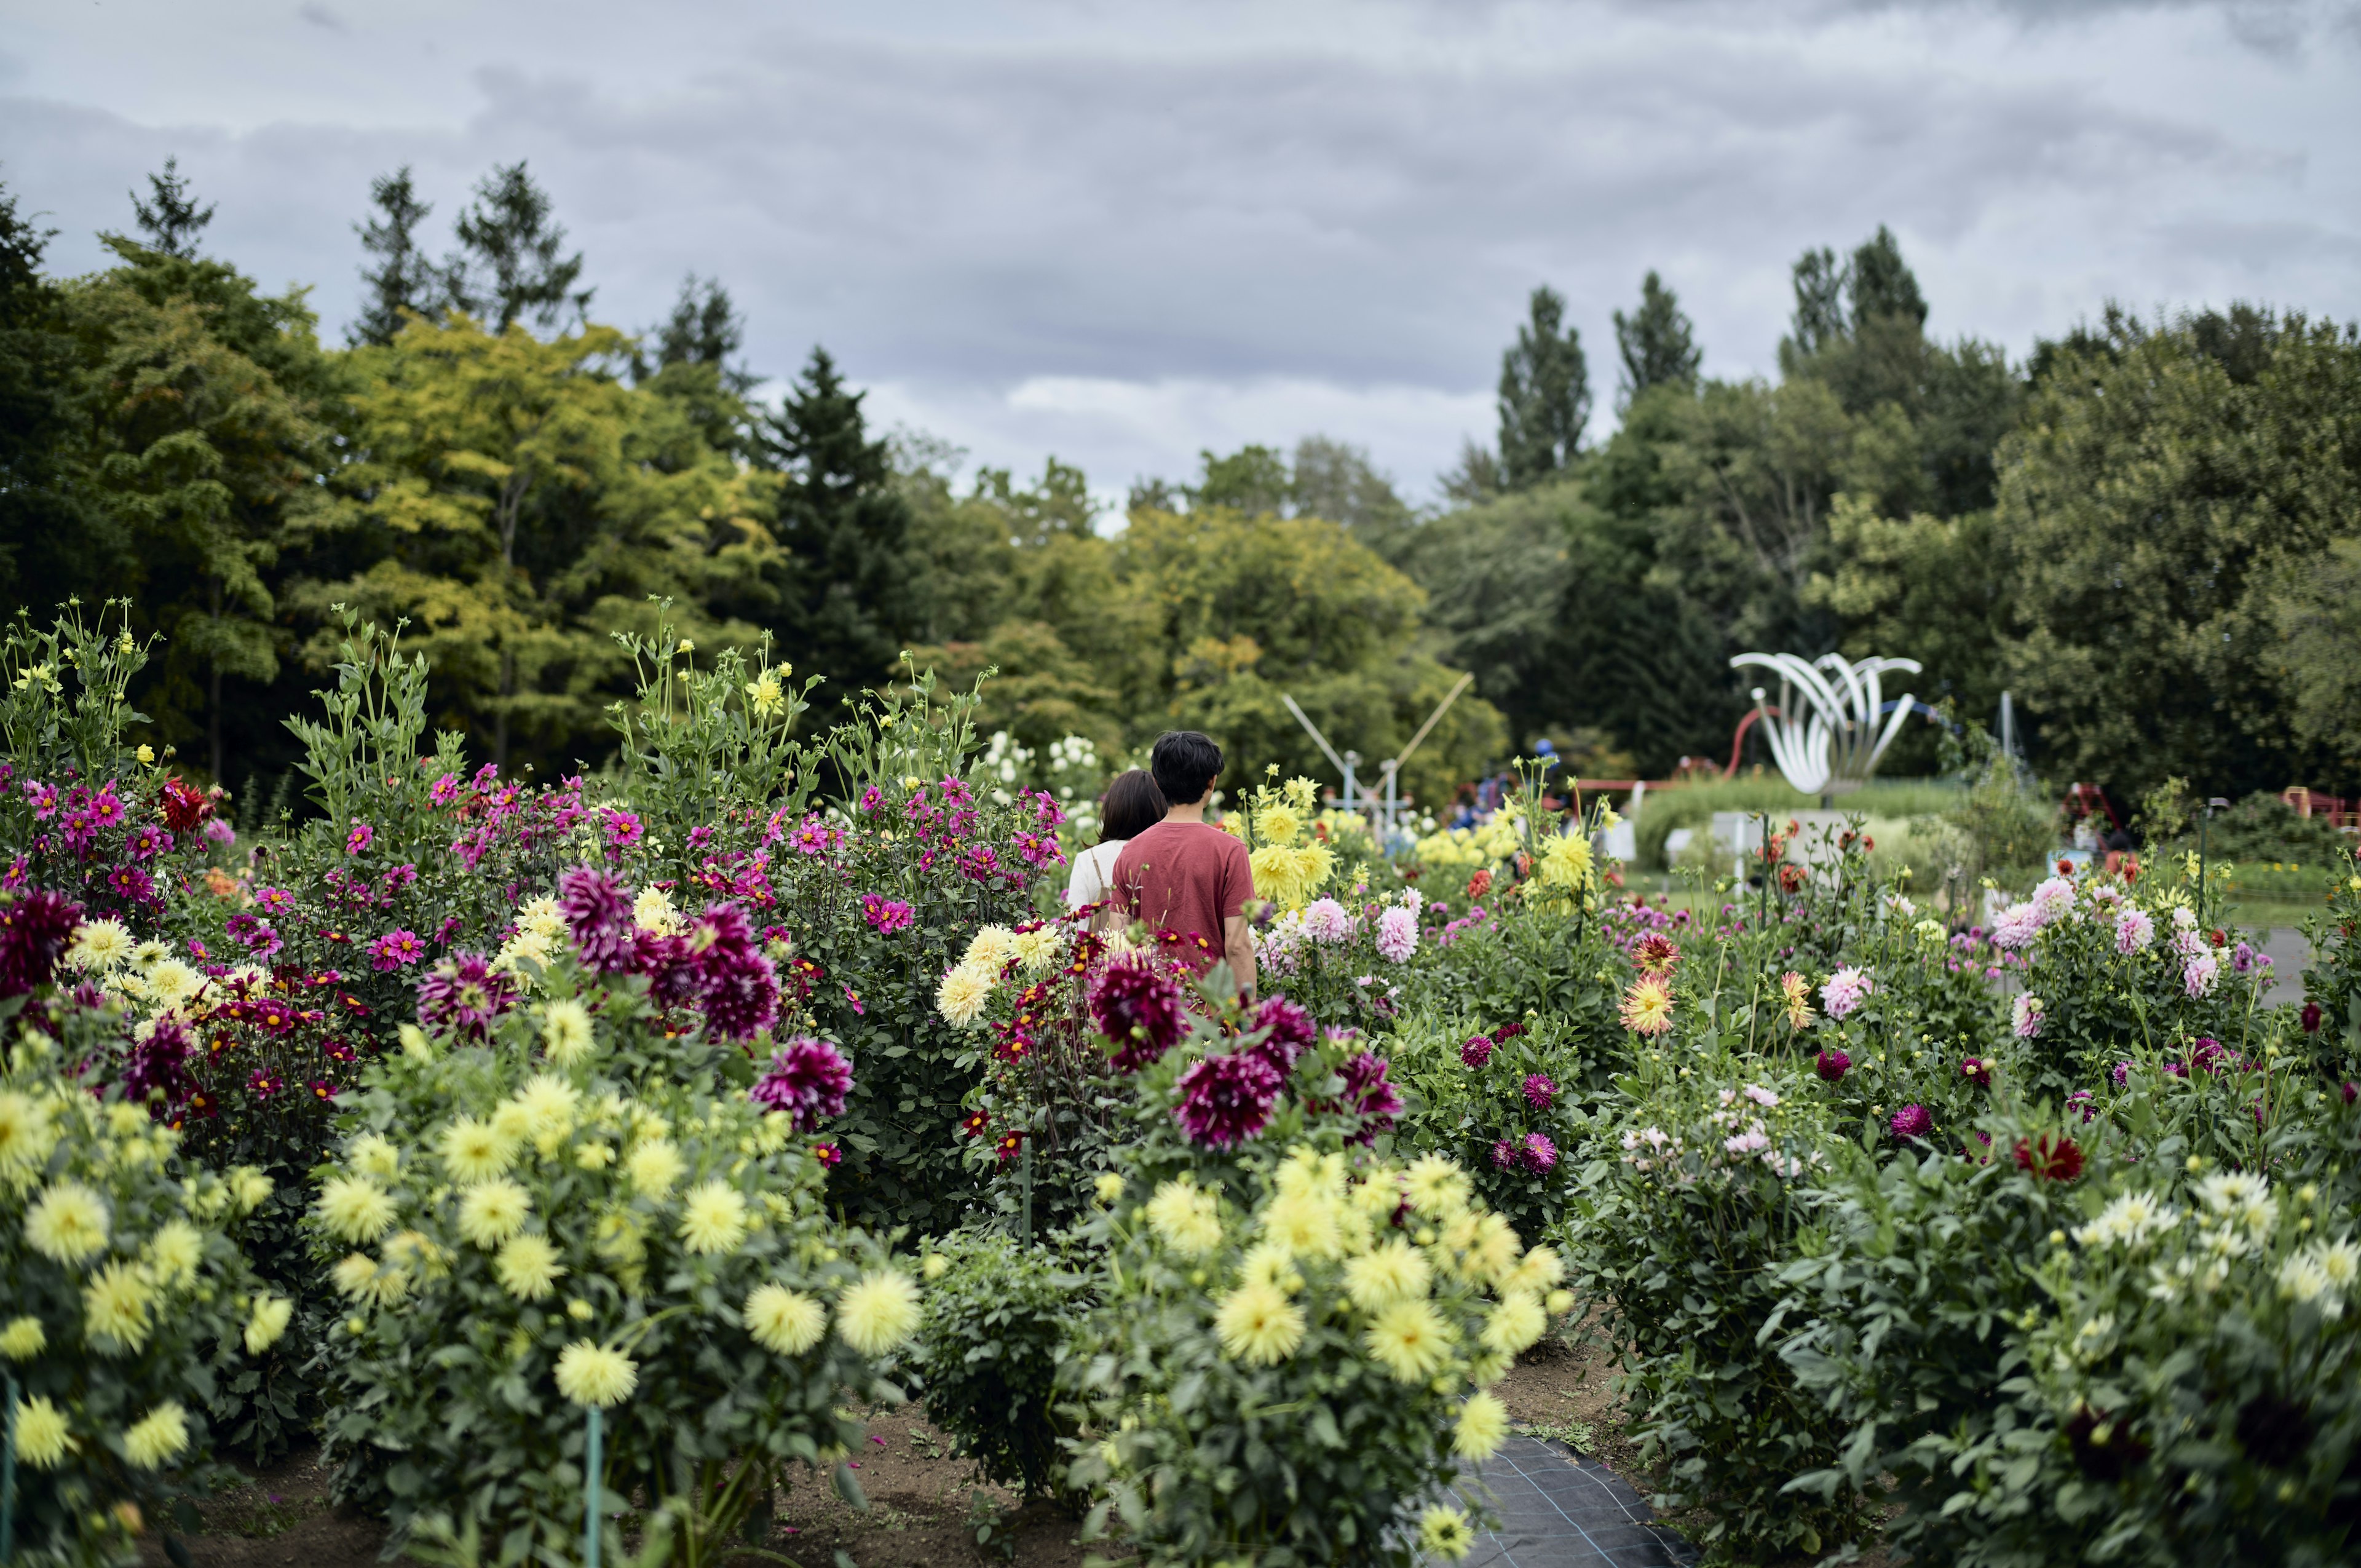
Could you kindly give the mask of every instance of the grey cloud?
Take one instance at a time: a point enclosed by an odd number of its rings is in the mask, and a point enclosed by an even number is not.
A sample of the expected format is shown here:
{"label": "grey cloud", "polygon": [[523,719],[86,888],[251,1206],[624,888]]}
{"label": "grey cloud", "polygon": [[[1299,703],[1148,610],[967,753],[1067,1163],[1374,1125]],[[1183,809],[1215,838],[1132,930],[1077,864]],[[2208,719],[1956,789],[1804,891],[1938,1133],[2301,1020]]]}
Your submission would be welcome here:
{"label": "grey cloud", "polygon": [[[528,157],[588,258],[602,318],[652,322],[688,269],[723,278],[749,314],[757,368],[790,373],[813,341],[826,342],[856,378],[940,391],[945,407],[1036,377],[1482,389],[1532,286],[1547,280],[1572,297],[1602,390],[1613,381],[1608,317],[1658,267],[1697,317],[1712,371],[1767,368],[1786,305],[1786,264],[1806,245],[1846,245],[1891,222],[1927,282],[1940,332],[1977,332],[2020,347],[2116,293],[2142,302],[2238,291],[2353,313],[2352,225],[2334,219],[2353,163],[2290,121],[2265,128],[2216,104],[2138,91],[2142,20],[2097,18],[2086,50],[1990,56],[1992,26],[1960,35],[1985,55],[1955,62],[1943,49],[1972,6],[1934,6],[1916,24],[1931,48],[1864,54],[1806,22],[1828,6],[1740,6],[1651,8],[1645,24],[1519,47],[1503,33],[1512,7],[1468,16],[1429,11],[1385,49],[1331,41],[1152,49],[1125,37],[972,41],[714,25],[697,61],[624,74],[578,64],[479,66],[476,111],[435,131],[286,121],[235,136],[214,126],[145,126],[91,106],[0,97],[0,179],[56,216],[61,263],[96,265],[89,230],[129,223],[123,189],[173,151],[219,212],[209,242],[269,282],[313,281],[332,335],[351,314],[368,179],[409,161],[443,228],[491,163]],[[578,24],[611,57],[628,54],[645,17],[590,4]],[[1031,469],[1035,453],[983,454]]]}

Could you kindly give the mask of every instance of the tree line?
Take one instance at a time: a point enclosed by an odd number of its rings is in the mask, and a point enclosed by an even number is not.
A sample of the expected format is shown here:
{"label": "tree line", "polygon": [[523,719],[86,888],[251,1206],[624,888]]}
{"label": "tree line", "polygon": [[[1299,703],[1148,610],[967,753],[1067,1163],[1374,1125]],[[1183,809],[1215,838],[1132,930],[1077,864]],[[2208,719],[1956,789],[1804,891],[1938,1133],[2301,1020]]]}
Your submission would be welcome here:
{"label": "tree line", "polygon": [[2361,620],[2361,352],[2352,329],[2247,306],[2147,322],[2117,311],[2014,364],[1993,345],[1932,337],[1921,290],[1891,235],[1801,258],[1776,380],[1709,378],[1675,291],[1653,272],[1615,323],[1618,428],[1594,444],[1587,357],[1561,296],[1543,287],[1502,357],[1497,441],[1466,446],[1438,505],[1411,506],[1357,448],[1323,437],[1202,456],[1192,477],[1138,479],[1119,528],[1094,515],[1084,475],[1051,456],[1035,479],[988,467],[957,484],[958,454],[917,433],[880,433],[823,348],[768,402],[727,289],[691,275],[667,319],[635,333],[596,321],[585,266],[524,163],[492,170],[454,219],[448,254],[427,255],[428,204],[405,169],[376,181],[360,240],[364,301],[341,345],[327,345],[300,289],[274,296],[203,246],[211,214],[168,162],[93,275],[49,276],[45,232],[0,195],[0,599],[40,617],[65,598],[133,599],[135,631],[165,638],[140,704],[184,764],[257,797],[284,787],[293,751],[280,723],[320,678],[337,603],[393,621],[433,655],[437,720],[511,768],[597,766],[612,751],[606,717],[631,667],[613,634],[651,630],[659,598],[699,651],[762,645],[840,701],[923,666],[961,681],[993,667],[984,718],[1035,748],[1071,731],[1115,753],[1172,724],[1208,729],[1247,767],[1327,770],[1280,700],[1291,696],[1339,745],[1390,756],[1466,670],[1477,683],[1412,759],[1407,781],[1424,799],[1546,736],[1591,773],[1663,774],[1682,756],[1721,753],[1747,699],[1727,657],[1747,647],[1911,654],[1928,666],[1918,691],[1981,718],[2012,688],[2045,766],[2134,794],[2170,773],[2224,791],[2350,780],[2361,762],[2361,682],[2347,653]]}

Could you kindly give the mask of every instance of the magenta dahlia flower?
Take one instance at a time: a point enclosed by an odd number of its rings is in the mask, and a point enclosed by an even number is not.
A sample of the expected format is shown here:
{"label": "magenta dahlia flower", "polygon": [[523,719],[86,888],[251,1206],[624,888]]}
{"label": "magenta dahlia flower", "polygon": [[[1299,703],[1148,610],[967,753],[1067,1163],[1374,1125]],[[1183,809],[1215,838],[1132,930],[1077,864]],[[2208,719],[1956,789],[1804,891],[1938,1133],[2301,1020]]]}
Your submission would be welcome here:
{"label": "magenta dahlia flower", "polygon": [[1551,1104],[1557,1091],[1557,1086],[1545,1075],[1535,1073],[1526,1077],[1521,1084],[1522,1094],[1535,1110],[1545,1109]]}
{"label": "magenta dahlia flower", "polygon": [[766,1071],[748,1093],[755,1103],[789,1113],[797,1131],[814,1131],[821,1121],[841,1114],[853,1083],[851,1066],[833,1044],[808,1036],[792,1038],[774,1055]]}
{"label": "magenta dahlia flower", "polygon": [[744,1040],[776,1021],[781,990],[775,969],[759,948],[755,934],[743,910],[734,904],[710,905],[685,937],[709,1031],[730,1039]]}
{"label": "magenta dahlia flower", "polygon": [[1228,1148],[1258,1134],[1268,1121],[1282,1082],[1269,1062],[1255,1053],[1209,1057],[1188,1069],[1178,1080],[1180,1100],[1173,1113],[1191,1141],[1209,1147]]}
{"label": "magenta dahlia flower", "polygon": [[55,894],[36,889],[0,905],[0,997],[21,995],[49,981],[83,914],[81,906]]}
{"label": "magenta dahlia flower", "polygon": [[1303,1008],[1281,996],[1273,995],[1262,1002],[1253,1018],[1252,1028],[1269,1031],[1257,1049],[1282,1077],[1291,1071],[1298,1058],[1313,1045],[1317,1032],[1315,1023]]}
{"label": "magenta dahlia flower", "polygon": [[1851,1065],[1849,1054],[1840,1049],[1831,1048],[1821,1051],[1815,1059],[1815,1069],[1824,1080],[1832,1083],[1840,1082]]}
{"label": "magenta dahlia flower", "polygon": [[1485,1066],[1495,1047],[1495,1040],[1489,1036],[1479,1034],[1468,1038],[1462,1046],[1460,1055],[1463,1063],[1472,1069],[1480,1069]]}
{"label": "magenta dahlia flower", "polygon": [[1397,1088],[1389,1080],[1389,1061],[1365,1052],[1347,1060],[1340,1070],[1345,1085],[1346,1103],[1364,1119],[1361,1128],[1349,1141],[1364,1145],[1371,1143],[1376,1133],[1389,1128],[1405,1105]]}
{"label": "magenta dahlia flower", "polygon": [[1108,964],[1092,984],[1086,1004],[1100,1031],[1114,1044],[1113,1065],[1123,1073],[1136,1072],[1159,1059],[1187,1032],[1183,1001],[1177,983],[1147,964],[1120,961]]}
{"label": "magenta dahlia flower", "polygon": [[586,964],[604,973],[624,972],[634,966],[633,923],[631,902],[620,884],[600,869],[585,865],[568,870],[559,877],[559,897],[577,951]]}
{"label": "magenta dahlia flower", "polygon": [[485,1037],[491,1023],[509,1009],[515,1001],[515,986],[511,976],[493,970],[481,954],[459,951],[429,971],[418,987],[418,1014],[420,1023],[480,1040]]}
{"label": "magenta dahlia flower", "polygon": [[1527,1135],[1521,1141],[1519,1151],[1520,1161],[1529,1169],[1537,1173],[1548,1172],[1558,1162],[1559,1153],[1554,1142],[1543,1133],[1535,1132]]}
{"label": "magenta dahlia flower", "polygon": [[1518,1157],[1518,1144],[1510,1138],[1504,1136],[1497,1139],[1491,1149],[1491,1160],[1497,1169],[1507,1170],[1514,1168]]}
{"label": "magenta dahlia flower", "polygon": [[1921,1104],[1909,1103],[1894,1114],[1889,1123],[1892,1133],[1897,1139],[1909,1140],[1924,1138],[1932,1131],[1932,1117]]}

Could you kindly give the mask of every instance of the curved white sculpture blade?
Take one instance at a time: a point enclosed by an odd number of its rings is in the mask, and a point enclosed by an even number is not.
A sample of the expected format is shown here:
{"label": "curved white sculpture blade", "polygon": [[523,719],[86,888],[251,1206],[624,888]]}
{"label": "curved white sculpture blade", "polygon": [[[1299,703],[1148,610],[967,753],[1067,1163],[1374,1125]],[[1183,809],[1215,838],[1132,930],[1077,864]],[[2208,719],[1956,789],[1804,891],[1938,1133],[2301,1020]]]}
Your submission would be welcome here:
{"label": "curved white sculpture blade", "polygon": [[1890,718],[1881,726],[1882,674],[1889,670],[1920,674],[1923,666],[1916,660],[1872,656],[1853,664],[1834,652],[1808,662],[1795,654],[1748,652],[1731,658],[1732,669],[1754,666],[1773,670],[1780,676],[1779,715],[1768,712],[1764,688],[1754,688],[1758,718],[1783,775],[1801,794],[1828,795],[1847,794],[1864,786],[1911,711],[1915,698],[1907,693],[1897,701]]}

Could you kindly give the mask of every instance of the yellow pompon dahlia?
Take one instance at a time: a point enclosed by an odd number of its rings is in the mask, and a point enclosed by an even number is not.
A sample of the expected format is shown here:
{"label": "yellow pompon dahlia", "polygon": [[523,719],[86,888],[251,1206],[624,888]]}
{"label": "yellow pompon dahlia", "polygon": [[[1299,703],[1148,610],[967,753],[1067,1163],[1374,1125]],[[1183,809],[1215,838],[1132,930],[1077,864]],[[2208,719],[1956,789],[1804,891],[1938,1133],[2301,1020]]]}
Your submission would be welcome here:
{"label": "yellow pompon dahlia", "polygon": [[1322,1259],[1333,1258],[1342,1254],[1342,1217],[1337,1204],[1323,1194],[1308,1192],[1298,1195],[1282,1193],[1268,1204],[1262,1217],[1262,1230],[1268,1241],[1295,1255]]}
{"label": "yellow pompon dahlia", "polygon": [[338,1176],[329,1178],[323,1185],[314,1208],[326,1229],[339,1239],[355,1244],[372,1244],[393,1227],[398,1211],[396,1201],[378,1182],[370,1179]]}
{"label": "yellow pompon dahlia", "polygon": [[1625,1026],[1637,1034],[1653,1037],[1670,1029],[1673,1020],[1675,998],[1669,979],[1649,973],[1635,980],[1625,992],[1619,1008],[1619,1016]]}
{"label": "yellow pompon dahlia", "polygon": [[1491,1311],[1480,1336],[1485,1347],[1511,1356],[1521,1353],[1537,1341],[1547,1327],[1546,1317],[1540,1300],[1530,1291],[1512,1291],[1500,1299]]}
{"label": "yellow pompon dahlia", "polygon": [[1543,848],[1538,871],[1539,879],[1544,885],[1572,891],[1580,889],[1587,884],[1592,868],[1593,855],[1588,838],[1576,834],[1560,834],[1550,839]]}
{"label": "yellow pompon dahlia", "polygon": [[1545,1299],[1545,1309],[1550,1315],[1563,1316],[1572,1311],[1576,1303],[1574,1292],[1564,1288],[1559,1288],[1551,1291]]}
{"label": "yellow pompon dahlia", "polygon": [[1342,1194],[1345,1175],[1343,1157],[1334,1153],[1317,1155],[1307,1146],[1297,1146],[1274,1172],[1278,1191],[1284,1197],[1317,1197],[1334,1200]]}
{"label": "yellow pompon dahlia", "polygon": [[1027,975],[1037,977],[1058,966],[1064,955],[1066,942],[1058,927],[1042,927],[1029,932],[1020,933],[1014,938],[1013,951]]}
{"label": "yellow pompon dahlia", "polygon": [[468,1115],[456,1119],[442,1134],[439,1149],[443,1166],[455,1182],[468,1184],[488,1181],[503,1175],[512,1165],[516,1147],[514,1141],[500,1135],[494,1127]]}
{"label": "yellow pompon dahlia", "polygon": [[142,1267],[116,1260],[99,1271],[84,1288],[85,1332],[90,1338],[114,1342],[107,1348],[111,1354],[137,1353],[150,1333],[150,1311],[154,1294]]}
{"label": "yellow pompon dahlia", "polygon": [[1477,1225],[1474,1238],[1467,1250],[1466,1270],[1471,1276],[1500,1283],[1520,1263],[1521,1241],[1505,1217],[1496,1212],[1483,1214]]}
{"label": "yellow pompon dahlia", "polygon": [[741,1315],[751,1336],[766,1348],[784,1355],[800,1355],[816,1346],[826,1332],[827,1314],[821,1303],[806,1294],[774,1284],[759,1286],[747,1297]]}
{"label": "yellow pompon dahlia", "polygon": [[155,1470],[189,1448],[189,1436],[186,1414],[180,1403],[168,1401],[156,1407],[140,1421],[126,1431],[124,1437],[126,1458],[136,1468]]}
{"label": "yellow pompon dahlia", "polygon": [[244,1345],[250,1354],[259,1354],[269,1349],[284,1333],[291,1319],[292,1300],[281,1298],[262,1298],[255,1303],[251,1318],[244,1332]]}
{"label": "yellow pompon dahlia", "polygon": [[0,1171],[28,1168],[47,1160],[58,1138],[47,1106],[22,1092],[0,1092]]}
{"label": "yellow pompon dahlia", "polygon": [[51,1183],[26,1214],[23,1230],[27,1243],[39,1254],[60,1263],[75,1264],[104,1248],[110,1233],[108,1209],[96,1192],[82,1183],[70,1180]]}
{"label": "yellow pompon dahlia", "polygon": [[869,1272],[840,1294],[836,1306],[840,1336],[854,1350],[865,1355],[882,1355],[906,1342],[917,1328],[920,1315],[920,1298],[917,1285],[898,1270],[886,1269]]}
{"label": "yellow pompon dahlia", "polygon": [[643,1137],[632,1146],[624,1166],[636,1193],[656,1202],[665,1199],[686,1168],[676,1146],[666,1137]]}
{"label": "yellow pompon dahlia", "polygon": [[969,963],[963,963],[949,970],[939,984],[937,995],[937,1008],[941,1016],[956,1026],[967,1026],[979,1017],[994,987],[994,971]]}
{"label": "yellow pompon dahlia", "polygon": [[747,1208],[741,1193],[719,1179],[707,1181],[690,1192],[685,1201],[680,1234],[688,1251],[696,1255],[732,1254],[743,1242],[747,1234]]}
{"label": "yellow pompon dahlia", "polygon": [[596,1039],[588,1009],[577,1001],[564,1000],[549,1003],[543,1014],[543,1037],[545,1054],[550,1060],[563,1067],[576,1066],[591,1053]]}
{"label": "yellow pompon dahlia", "polygon": [[1463,1458],[1481,1462],[1497,1451],[1509,1432],[1509,1414],[1501,1399],[1488,1391],[1477,1391],[1464,1403],[1455,1426],[1453,1451]]}
{"label": "yellow pompon dahlia", "polygon": [[1455,1162],[1442,1156],[1430,1154],[1415,1161],[1405,1173],[1404,1191],[1411,1206],[1421,1213],[1432,1216],[1454,1216],[1465,1209],[1472,1189],[1468,1177]]}
{"label": "yellow pompon dahlia", "polygon": [[355,1252],[340,1261],[332,1271],[332,1280],[340,1293],[357,1299],[368,1299],[373,1295],[379,1266],[377,1260],[362,1253]]}
{"label": "yellow pompon dahlia", "polygon": [[1424,1255],[1406,1240],[1398,1237],[1346,1263],[1344,1273],[1345,1291],[1355,1306],[1372,1316],[1396,1304],[1425,1298],[1431,1284],[1431,1269]]}
{"label": "yellow pompon dahlia", "polygon": [[234,1168],[226,1175],[235,1204],[241,1214],[250,1213],[270,1196],[275,1187],[271,1178],[252,1168],[241,1166]]}
{"label": "yellow pompon dahlia", "polygon": [[1238,1265],[1240,1284],[1267,1284],[1290,1293],[1302,1288],[1303,1280],[1294,1268],[1291,1255],[1286,1247],[1266,1240],[1248,1249]]}
{"label": "yellow pompon dahlia", "polygon": [[1100,1202],[1110,1205],[1121,1199],[1126,1190],[1126,1180],[1121,1175],[1109,1171],[1101,1174],[1094,1182],[1094,1191]]}
{"label": "yellow pompon dahlia", "polygon": [[546,1072],[536,1074],[517,1091],[511,1102],[521,1107],[528,1122],[528,1135],[537,1139],[562,1136],[573,1128],[580,1099],[579,1091],[563,1079]]}
{"label": "yellow pompon dahlia", "polygon": [[38,1317],[27,1315],[13,1319],[0,1333],[0,1356],[20,1362],[31,1359],[45,1348],[47,1342],[44,1326]]}
{"label": "yellow pompon dahlia", "polygon": [[1433,1557],[1455,1563],[1465,1559],[1473,1549],[1474,1530],[1466,1514],[1456,1508],[1446,1505],[1434,1505],[1425,1510],[1421,1521],[1420,1542],[1422,1551]]}
{"label": "yellow pompon dahlia", "polygon": [[510,1294],[523,1301],[539,1301],[552,1294],[555,1281],[568,1271],[561,1265],[556,1249],[546,1237],[533,1232],[514,1236],[502,1246],[495,1260],[495,1271],[500,1284]]}
{"label": "yellow pompon dahlia", "polygon": [[399,1149],[386,1138],[375,1133],[365,1133],[353,1139],[346,1148],[346,1162],[355,1170],[364,1176],[383,1180],[391,1179],[399,1173],[401,1157]]}
{"label": "yellow pompon dahlia", "polygon": [[983,927],[972,939],[961,960],[961,967],[972,967],[982,972],[995,975],[1017,951],[1016,935],[1009,927],[995,924]]}
{"label": "yellow pompon dahlia", "polygon": [[1564,1277],[1564,1264],[1554,1249],[1544,1245],[1533,1246],[1499,1283],[1504,1290],[1543,1291],[1558,1285]]}
{"label": "yellow pompon dahlia", "polygon": [[1223,1299],[1215,1317],[1215,1329],[1225,1355],[1255,1365],[1273,1365],[1292,1355],[1302,1342],[1306,1327],[1304,1313],[1290,1300],[1285,1291],[1266,1280],[1243,1284]]}
{"label": "yellow pompon dahlia", "polygon": [[1378,1312],[1365,1332],[1364,1342],[1371,1356],[1404,1383],[1422,1383],[1433,1377],[1447,1359],[1453,1337],[1449,1326],[1426,1299],[1401,1301]]}
{"label": "yellow pompon dahlia", "polygon": [[460,1199],[456,1226],[467,1240],[487,1251],[497,1248],[522,1230],[532,1207],[530,1196],[519,1183],[502,1177],[469,1188]]}
{"label": "yellow pompon dahlia", "polygon": [[172,1219],[159,1228],[150,1239],[145,1254],[155,1280],[167,1289],[184,1289],[193,1283],[203,1255],[203,1235],[185,1219]]}
{"label": "yellow pompon dahlia", "polygon": [[1145,1210],[1151,1229],[1174,1252],[1185,1257],[1203,1256],[1222,1245],[1223,1234],[1216,1196],[1198,1190],[1188,1179],[1180,1179],[1161,1182]]}
{"label": "yellow pompon dahlia", "polygon": [[16,1456],[34,1470],[55,1470],[71,1445],[66,1417],[45,1397],[38,1396],[20,1401],[13,1410]]}
{"label": "yellow pompon dahlia", "polygon": [[931,1283],[940,1278],[949,1270],[950,1261],[946,1255],[939,1252],[928,1252],[921,1263],[921,1273],[927,1282]]}
{"label": "yellow pompon dahlia", "polygon": [[637,1365],[618,1352],[584,1339],[568,1344],[561,1353],[555,1370],[555,1380],[562,1396],[579,1407],[610,1408],[629,1397],[637,1385]]}

